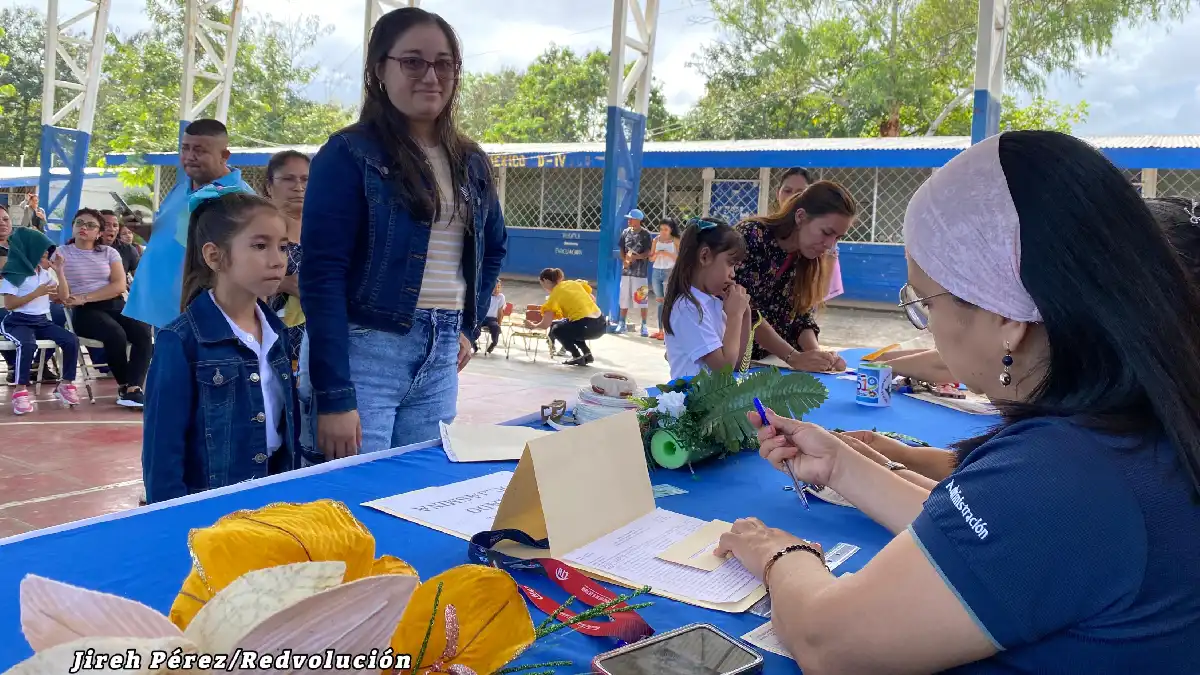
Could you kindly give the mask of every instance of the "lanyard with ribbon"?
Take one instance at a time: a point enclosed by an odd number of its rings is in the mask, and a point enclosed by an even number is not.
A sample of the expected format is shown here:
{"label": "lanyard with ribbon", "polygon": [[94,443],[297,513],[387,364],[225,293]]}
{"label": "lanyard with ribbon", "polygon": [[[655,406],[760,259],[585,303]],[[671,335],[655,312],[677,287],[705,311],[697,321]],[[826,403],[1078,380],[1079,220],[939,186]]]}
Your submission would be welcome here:
{"label": "lanyard with ribbon", "polygon": [[[495,550],[495,544],[507,540],[540,549],[549,549],[548,539],[536,539],[521,530],[506,529],[476,534],[469,542],[468,557],[473,563],[499,568],[508,571],[525,571],[543,575],[578,600],[592,607],[614,601],[616,596],[566,563],[550,558],[520,559]],[[653,630],[637,612],[632,610],[614,612],[608,615],[608,621],[583,620],[570,624],[571,628],[583,634],[616,638],[623,643],[632,643],[654,634]],[[546,597],[534,589],[518,583],[520,589],[537,608],[548,615],[557,613],[556,618],[565,622],[575,617],[576,613],[566,609],[559,609],[562,603]],[[616,610],[629,606],[622,602],[611,606]]]}

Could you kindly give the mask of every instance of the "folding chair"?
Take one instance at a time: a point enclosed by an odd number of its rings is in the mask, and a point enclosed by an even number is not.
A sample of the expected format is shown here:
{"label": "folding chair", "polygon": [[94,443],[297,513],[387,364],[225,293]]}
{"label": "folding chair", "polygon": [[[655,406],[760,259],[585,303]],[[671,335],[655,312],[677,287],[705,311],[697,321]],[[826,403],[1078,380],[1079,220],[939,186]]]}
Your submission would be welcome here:
{"label": "folding chair", "polygon": [[510,357],[511,348],[516,339],[521,339],[522,347],[527,355],[532,354],[535,364],[541,344],[549,344],[548,330],[540,328],[528,328],[524,325],[526,321],[536,324],[541,322],[543,316],[540,305],[528,305],[523,318],[519,323],[510,316],[506,325],[509,329],[505,347],[506,360]]}
{"label": "folding chair", "polygon": [[75,331],[73,326],[72,311],[66,311],[66,329],[76,335],[79,347],[78,364],[78,370],[82,375],[89,400],[93,405],[97,402],[93,392],[92,383],[97,380],[111,378],[111,371],[108,375],[99,371],[100,367],[108,367],[108,363],[96,363],[91,359],[90,349],[103,349],[103,343],[97,340],[81,337]]}
{"label": "folding chair", "polygon": [[[35,362],[31,368],[31,374],[36,372],[37,378],[30,377],[34,385],[35,402],[53,402],[58,400],[54,398],[46,399],[40,398],[43,383],[41,377],[44,369],[47,351],[54,355],[54,361],[60,373],[62,372],[62,364],[60,350],[57,344],[51,340],[38,340],[35,342],[38,352]],[[0,338],[0,352],[17,352],[18,348],[17,344],[6,339]],[[7,362],[0,357],[0,362],[7,372]]]}

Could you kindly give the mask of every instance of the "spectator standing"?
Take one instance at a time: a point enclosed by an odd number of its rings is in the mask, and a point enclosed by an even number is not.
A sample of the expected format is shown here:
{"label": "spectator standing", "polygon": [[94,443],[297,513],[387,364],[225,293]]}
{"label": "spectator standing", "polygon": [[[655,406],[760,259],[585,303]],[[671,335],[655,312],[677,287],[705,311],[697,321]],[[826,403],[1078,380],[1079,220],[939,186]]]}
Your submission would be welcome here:
{"label": "spectator standing", "polygon": [[651,254],[651,260],[653,264],[651,271],[651,288],[657,304],[657,330],[651,337],[660,340],[665,339],[663,320],[665,291],[669,277],[678,259],[680,238],[678,225],[676,221],[668,218],[659,222],[659,235],[654,240],[654,249]]}
{"label": "spectator standing", "polygon": [[308,156],[298,151],[286,150],[273,155],[266,166],[266,190],[268,199],[279,209],[287,225],[287,264],[286,275],[279,285],[279,293],[271,299],[269,305],[283,321],[288,330],[290,355],[294,369],[298,367],[301,347],[305,332],[305,321],[300,299],[299,274],[302,258],[301,240],[303,207],[309,178],[310,160]]}
{"label": "spectator standing", "polygon": [[641,317],[641,336],[649,337],[647,322],[649,289],[647,284],[652,242],[653,237],[642,225],[645,215],[640,209],[633,209],[627,216],[627,226],[620,235],[619,246],[623,266],[619,301],[620,319],[614,331],[618,335],[627,331],[627,316],[630,308],[635,306],[639,309]]}
{"label": "spectator standing", "polygon": [[306,425],[317,415],[315,434],[302,432],[302,446],[319,448],[325,458],[379,451],[439,437],[439,422],[452,422],[457,412],[458,373],[469,361],[506,253],[507,235],[488,158],[479,146],[460,132],[455,120],[455,104],[462,64],[461,47],[452,27],[442,17],[417,8],[400,8],[382,16],[371,31],[364,74],[365,103],[358,123],[334,134],[313,159],[311,181],[321,187],[305,200],[302,242],[308,253],[299,287],[308,329],[301,356],[301,372],[311,375],[311,395],[300,392],[302,410],[308,410]]}
{"label": "spectator standing", "polygon": [[155,218],[152,229],[141,224],[138,215],[127,217],[126,224],[148,242],[139,264],[139,272],[130,290],[128,301],[124,309],[126,316],[160,329],[178,316],[181,303],[182,274],[188,230],[188,201],[193,192],[211,183],[219,187],[236,186],[248,193],[254,192],[242,179],[240,171],[229,168],[228,131],[223,123],[212,119],[202,119],[190,123],[184,130],[180,148],[180,162],[188,179],[177,184],[164,200]]}

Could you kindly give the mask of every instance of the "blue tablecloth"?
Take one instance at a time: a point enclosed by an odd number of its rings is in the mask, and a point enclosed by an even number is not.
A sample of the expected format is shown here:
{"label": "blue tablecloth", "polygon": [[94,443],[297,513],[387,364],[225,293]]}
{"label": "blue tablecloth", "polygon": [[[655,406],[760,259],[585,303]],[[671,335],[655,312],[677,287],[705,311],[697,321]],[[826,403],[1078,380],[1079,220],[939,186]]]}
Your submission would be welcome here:
{"label": "blue tablecloth", "polygon": [[[137,600],[166,614],[190,568],[185,536],[189,528],[206,526],[233,510],[257,508],[278,501],[303,502],[325,498],[343,501],[376,537],[378,555],[393,554],[411,563],[425,579],[466,561],[467,542],[359,505],[383,497],[515,468],[515,462],[450,464],[439,446],[282,481],[156,510],[136,510],[123,517],[0,544],[0,673],[32,654],[19,628],[19,582],[29,573]],[[658,499],[660,507],[707,520],[757,516],[767,523],[821,543],[827,549],[842,541],[862,548],[836,571],[857,571],[891,539],[889,533],[857,511],[810,498],[811,511],[804,512],[786,477],[750,452],[739,456],[705,463],[696,472],[657,470],[651,476],[653,484],[671,484],[689,493]],[[867,408],[854,403],[855,382],[821,375],[830,392],[829,400],[805,419],[830,428],[887,430],[907,433],[940,447],[984,429],[995,419],[967,414],[898,395],[890,408]],[[709,622],[737,637],[759,626],[764,620],[749,614],[733,615],[701,609],[655,596],[643,615],[658,632],[697,622]],[[587,671],[592,657],[614,646],[607,641],[565,629],[537,643],[517,663],[572,660],[575,666],[556,669],[562,675]],[[765,653],[767,673],[798,673],[794,662]],[[522,575],[517,579],[561,599],[562,592],[544,579]],[[865,350],[853,350],[844,354],[852,368]],[[544,618],[533,608],[535,623]]]}

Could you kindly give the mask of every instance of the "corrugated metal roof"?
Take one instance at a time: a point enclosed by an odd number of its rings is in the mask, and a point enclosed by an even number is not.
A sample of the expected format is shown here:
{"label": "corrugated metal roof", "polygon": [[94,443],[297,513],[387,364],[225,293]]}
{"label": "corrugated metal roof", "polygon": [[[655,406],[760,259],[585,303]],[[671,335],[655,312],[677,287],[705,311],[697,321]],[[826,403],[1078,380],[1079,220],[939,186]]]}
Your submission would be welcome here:
{"label": "corrugated metal roof", "polygon": [[[39,166],[23,167],[0,166],[0,187],[30,187],[37,186],[40,180],[41,170]],[[84,173],[87,179],[118,175],[118,169],[87,168]],[[68,176],[68,171],[64,168],[52,169],[52,174],[59,180],[65,180]]]}

